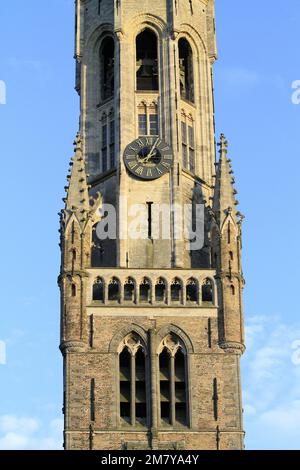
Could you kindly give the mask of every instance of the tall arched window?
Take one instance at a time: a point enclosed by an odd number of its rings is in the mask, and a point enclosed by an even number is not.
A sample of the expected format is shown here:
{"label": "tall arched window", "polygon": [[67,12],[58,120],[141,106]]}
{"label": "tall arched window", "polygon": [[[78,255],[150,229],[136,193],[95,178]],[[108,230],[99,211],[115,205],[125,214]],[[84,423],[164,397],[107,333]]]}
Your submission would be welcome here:
{"label": "tall arched window", "polygon": [[133,279],[129,277],[129,278],[126,279],[124,286],[124,301],[134,302],[135,300],[135,283],[134,279]]}
{"label": "tall arched window", "polygon": [[102,279],[103,278],[98,277],[95,282],[93,286],[93,301],[104,302],[104,283]]}
{"label": "tall arched window", "polygon": [[192,173],[195,173],[196,169],[195,152],[195,140],[194,121],[191,115],[186,116],[185,112],[181,112],[181,128],[182,150],[182,163],[184,168],[188,170]]}
{"label": "tall arched window", "polygon": [[120,408],[120,415],[121,423],[134,426],[137,424],[147,425],[148,418],[147,399],[147,382],[146,380],[147,366],[146,362],[147,358],[144,344],[137,334],[131,332],[124,340],[120,348],[119,361],[119,376],[120,392],[119,396]]}
{"label": "tall arched window", "polygon": [[108,300],[113,302],[117,302],[120,301],[120,283],[118,279],[114,277],[114,278],[111,279],[108,286]]}
{"label": "tall arched window", "polygon": [[213,304],[214,296],[213,286],[213,282],[209,279],[205,279],[202,285],[202,303],[211,304]]}
{"label": "tall arched window", "polygon": [[72,297],[76,297],[77,293],[77,289],[76,284],[73,283],[71,287]]}
{"label": "tall arched window", "polygon": [[144,278],[141,283],[140,286],[140,293],[139,291],[140,297],[140,302],[142,302],[149,303],[151,300],[151,284],[148,278]]}
{"label": "tall arched window", "polygon": [[113,97],[114,93],[114,62],[115,48],[114,41],[112,37],[106,37],[102,42],[100,50],[100,58],[101,80],[101,101],[105,101]]}
{"label": "tall arched window", "polygon": [[158,47],[156,34],[149,29],[145,29],[136,37],[136,69],[137,91],[157,91],[159,83],[158,76]]}
{"label": "tall arched window", "polygon": [[171,288],[171,301],[174,302],[181,302],[182,300],[182,283],[180,279],[176,278],[172,281]]}
{"label": "tall arched window", "polygon": [[138,130],[139,136],[150,135],[157,136],[159,133],[158,110],[157,103],[153,102],[149,105],[143,102],[138,106]]}
{"label": "tall arched window", "polygon": [[159,278],[156,283],[155,288],[155,298],[156,302],[162,302],[166,303],[167,301],[167,286],[166,282],[163,278]]}
{"label": "tall arched window", "polygon": [[186,350],[183,343],[175,334],[170,333],[163,341],[160,347],[159,363],[160,373],[160,414],[162,424],[176,426],[188,426],[189,422],[188,397],[187,361]]}
{"label": "tall arched window", "polygon": [[185,38],[181,38],[178,43],[179,51],[179,58],[180,80],[180,85],[181,97],[191,102],[194,102],[194,82],[193,59],[193,55],[191,47],[189,43]]}
{"label": "tall arched window", "polygon": [[186,298],[187,302],[197,302],[198,300],[198,284],[196,279],[192,278],[190,278],[187,283],[186,288]]}

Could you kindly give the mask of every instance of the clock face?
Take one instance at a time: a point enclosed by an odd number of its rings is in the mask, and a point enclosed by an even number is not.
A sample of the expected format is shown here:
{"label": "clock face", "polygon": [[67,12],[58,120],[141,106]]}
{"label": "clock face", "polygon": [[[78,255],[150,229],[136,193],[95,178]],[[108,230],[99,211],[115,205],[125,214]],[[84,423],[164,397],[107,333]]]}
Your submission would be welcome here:
{"label": "clock face", "polygon": [[139,178],[146,180],[153,180],[159,178],[169,171],[173,163],[173,152],[169,145],[167,144],[158,137],[149,136],[144,136],[137,139],[127,146],[124,153],[124,162],[129,172]]}

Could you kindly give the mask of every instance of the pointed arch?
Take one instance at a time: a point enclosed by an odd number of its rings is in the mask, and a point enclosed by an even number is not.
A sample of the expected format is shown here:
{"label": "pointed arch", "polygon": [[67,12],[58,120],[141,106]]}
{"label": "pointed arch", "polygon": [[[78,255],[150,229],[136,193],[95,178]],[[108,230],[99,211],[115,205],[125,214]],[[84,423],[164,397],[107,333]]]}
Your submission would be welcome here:
{"label": "pointed arch", "polygon": [[210,305],[214,305],[215,301],[215,284],[213,280],[209,278],[205,278],[202,282],[201,287],[201,300],[202,304]]}
{"label": "pointed arch", "polygon": [[101,42],[99,54],[100,54],[100,96],[102,102],[107,100],[113,98],[114,92],[114,76],[115,54],[115,43],[114,38],[110,35],[106,35]]}
{"label": "pointed arch", "polygon": [[193,52],[191,46],[189,42],[185,37],[180,37],[178,43],[179,66],[180,74],[180,86],[181,98],[193,102],[195,97],[194,92],[194,59]]}
{"label": "pointed arch", "polygon": [[220,231],[222,235],[228,231],[228,224],[230,224],[231,235],[234,232],[236,238],[239,234],[237,224],[231,212],[229,213],[228,213],[224,220],[222,226],[221,224],[221,229]]}
{"label": "pointed arch", "polygon": [[155,301],[158,302],[167,303],[168,299],[168,285],[166,279],[165,279],[162,277],[161,277],[157,279],[155,286]]}
{"label": "pointed arch", "polygon": [[112,277],[109,281],[108,284],[108,301],[113,302],[120,302],[121,296],[121,284],[120,280],[116,277]]}
{"label": "pointed arch", "polygon": [[101,302],[104,303],[105,301],[105,284],[103,278],[99,277],[97,277],[93,285],[93,295],[92,297],[93,301],[97,302]]}
{"label": "pointed arch", "polygon": [[159,87],[158,60],[158,41],[157,34],[152,29],[145,27],[136,37],[136,89],[139,91],[158,91]]}
{"label": "pointed arch", "polygon": [[171,294],[170,292],[171,298],[171,302],[182,302],[183,300],[183,281],[179,278],[177,277],[173,279],[171,283]]}
{"label": "pointed arch", "polygon": [[179,327],[173,324],[168,324],[161,328],[157,333],[157,344],[160,344],[165,337],[170,334],[173,334],[177,336],[183,343],[188,354],[193,354],[194,352],[194,347],[192,342],[189,336]]}
{"label": "pointed arch", "polygon": [[135,278],[129,277],[125,280],[124,285],[124,297],[123,297],[125,302],[135,302],[136,298],[136,283],[134,279]]}
{"label": "pointed arch", "polygon": [[148,397],[149,389],[147,378],[148,360],[146,346],[140,336],[136,332],[131,332],[124,337],[118,348],[119,380],[119,414],[120,422],[132,425],[141,424],[146,425],[149,419],[149,401]]}
{"label": "pointed arch", "polygon": [[140,326],[136,324],[128,324],[114,335],[110,343],[109,348],[109,352],[112,353],[116,354],[118,352],[118,348],[124,338],[131,333],[134,333],[138,335],[142,340],[145,345],[147,345],[147,333],[145,329],[144,329]]}
{"label": "pointed arch", "polygon": [[186,301],[189,302],[194,303],[198,303],[199,299],[199,284],[196,278],[192,277],[190,278],[189,278],[186,284]]}
{"label": "pointed arch", "polygon": [[151,281],[148,277],[144,277],[141,282],[139,288],[139,298],[140,302],[145,303],[150,303],[151,301],[151,292],[152,286]]}
{"label": "pointed arch", "polygon": [[65,223],[65,237],[66,239],[70,239],[72,242],[73,237],[72,232],[73,234],[75,233],[79,235],[81,234],[81,226],[77,217],[75,214],[76,213],[72,213],[68,220]]}
{"label": "pointed arch", "polygon": [[165,336],[159,345],[158,353],[159,355],[159,365],[160,379],[159,383],[160,395],[160,417],[162,425],[166,424],[175,427],[179,425],[189,426],[189,414],[188,357],[187,351],[185,345],[178,335],[172,332]]}

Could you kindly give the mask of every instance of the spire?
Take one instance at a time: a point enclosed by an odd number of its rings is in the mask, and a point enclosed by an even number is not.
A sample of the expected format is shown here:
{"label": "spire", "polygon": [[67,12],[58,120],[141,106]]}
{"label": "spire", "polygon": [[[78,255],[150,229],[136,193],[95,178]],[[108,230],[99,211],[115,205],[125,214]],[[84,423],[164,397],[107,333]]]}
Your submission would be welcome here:
{"label": "spire", "polygon": [[217,170],[213,203],[213,207],[217,220],[221,226],[228,215],[231,214],[235,221],[239,213],[235,210],[238,203],[235,196],[236,196],[237,192],[234,186],[235,181],[233,175],[233,171],[231,165],[231,161],[227,158],[228,148],[228,143],[223,133],[221,134],[220,141],[218,145],[220,157],[217,166]]}
{"label": "spire", "polygon": [[85,160],[83,156],[82,147],[82,140],[79,132],[74,143],[75,147],[75,154],[72,159],[70,165],[70,175],[68,176],[69,184],[66,188],[67,196],[65,200],[66,204],[66,210],[73,211],[80,210],[83,212],[90,210],[89,201],[89,197],[87,179]]}

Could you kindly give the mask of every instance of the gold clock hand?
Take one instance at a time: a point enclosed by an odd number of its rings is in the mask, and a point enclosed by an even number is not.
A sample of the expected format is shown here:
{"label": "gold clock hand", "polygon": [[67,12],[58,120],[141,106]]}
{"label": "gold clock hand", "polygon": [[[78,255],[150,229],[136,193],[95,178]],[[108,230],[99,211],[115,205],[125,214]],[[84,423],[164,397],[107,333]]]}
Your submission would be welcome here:
{"label": "gold clock hand", "polygon": [[159,140],[159,136],[154,143],[148,155],[145,160],[142,161],[144,162],[148,162],[153,155],[154,150]]}

